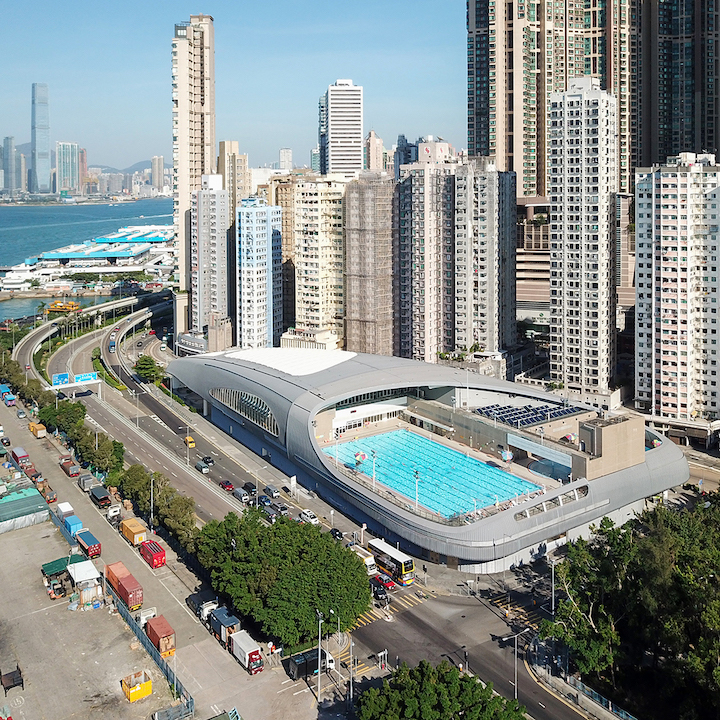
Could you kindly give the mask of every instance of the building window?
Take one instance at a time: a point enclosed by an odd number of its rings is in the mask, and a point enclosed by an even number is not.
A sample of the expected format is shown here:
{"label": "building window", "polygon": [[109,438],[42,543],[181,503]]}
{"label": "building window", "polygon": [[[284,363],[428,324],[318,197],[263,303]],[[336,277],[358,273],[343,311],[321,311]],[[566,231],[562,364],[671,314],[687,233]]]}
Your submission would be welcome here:
{"label": "building window", "polygon": [[212,388],[209,394],[220,403],[276,437],[279,435],[277,423],[269,407],[262,399],[249,393],[227,388]]}

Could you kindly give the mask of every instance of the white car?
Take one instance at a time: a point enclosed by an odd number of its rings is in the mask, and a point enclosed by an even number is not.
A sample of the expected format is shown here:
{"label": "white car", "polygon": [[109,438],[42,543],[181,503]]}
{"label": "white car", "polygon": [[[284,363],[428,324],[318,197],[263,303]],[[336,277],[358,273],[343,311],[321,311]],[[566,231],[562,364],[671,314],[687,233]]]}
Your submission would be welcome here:
{"label": "white car", "polygon": [[314,525],[319,525],[320,521],[312,510],[308,509],[305,509],[300,512],[299,517],[301,521]]}

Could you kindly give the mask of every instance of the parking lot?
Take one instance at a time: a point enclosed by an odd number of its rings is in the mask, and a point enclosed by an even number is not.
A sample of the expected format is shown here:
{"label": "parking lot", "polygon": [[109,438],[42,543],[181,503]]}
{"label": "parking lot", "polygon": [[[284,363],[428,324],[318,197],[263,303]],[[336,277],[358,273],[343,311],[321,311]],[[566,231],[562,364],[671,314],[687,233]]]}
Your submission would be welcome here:
{"label": "parking lot", "polygon": [[[40,565],[68,554],[68,546],[53,524],[46,523],[0,535],[0,649],[0,670],[7,672],[18,664],[23,672],[25,687],[12,689],[6,699],[0,694],[0,707],[7,705],[14,719],[51,720],[97,718],[102,714],[105,720],[147,718],[153,711],[171,704],[172,698],[166,682],[119,615],[110,613],[106,608],[83,612],[69,612],[67,599],[51,601],[42,582]],[[148,670],[153,680],[153,696],[132,704],[125,699],[120,682],[123,677],[140,670]]]}

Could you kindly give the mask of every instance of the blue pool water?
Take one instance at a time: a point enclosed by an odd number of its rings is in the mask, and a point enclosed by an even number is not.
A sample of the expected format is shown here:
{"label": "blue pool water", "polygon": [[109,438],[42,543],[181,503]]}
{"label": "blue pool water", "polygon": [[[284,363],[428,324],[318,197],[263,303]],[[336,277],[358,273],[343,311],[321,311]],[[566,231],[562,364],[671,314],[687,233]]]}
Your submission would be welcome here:
{"label": "blue pool water", "polygon": [[[539,486],[407,430],[395,430],[390,432],[337,444],[338,462],[355,468],[372,479],[373,463],[372,451],[376,451],[375,474],[377,481],[409,499],[409,504],[414,504],[416,495],[415,471],[418,470],[418,504],[447,518],[492,505],[539,490]],[[335,459],[336,446],[331,445],[322,449],[329,458]],[[356,456],[358,452],[367,454],[367,459],[356,464]]]}

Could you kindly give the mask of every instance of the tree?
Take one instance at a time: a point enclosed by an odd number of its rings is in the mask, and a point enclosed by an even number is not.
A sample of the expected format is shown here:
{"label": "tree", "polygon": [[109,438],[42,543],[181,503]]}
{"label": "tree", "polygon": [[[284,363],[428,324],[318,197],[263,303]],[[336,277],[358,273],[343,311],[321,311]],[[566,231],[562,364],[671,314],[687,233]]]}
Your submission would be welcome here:
{"label": "tree", "polygon": [[214,589],[229,597],[234,607],[240,614],[252,617],[268,635],[279,639],[284,645],[292,646],[315,636],[317,629],[316,609],[329,618],[331,608],[342,629],[348,629],[368,607],[370,596],[366,572],[363,564],[355,554],[312,525],[301,525],[282,518],[269,528],[260,522],[261,512],[250,509],[241,518],[229,513],[222,522],[212,521],[204,526],[197,539],[197,556],[202,565],[209,571]]}
{"label": "tree", "polygon": [[135,371],[140,378],[145,382],[153,382],[157,379],[163,378],[164,370],[158,366],[155,360],[151,357],[143,354],[138,360],[134,368]]}
{"label": "tree", "polygon": [[401,718],[411,720],[522,720],[525,716],[525,709],[514,700],[509,700],[493,693],[492,684],[483,685],[477,678],[460,674],[459,669],[445,661],[436,667],[422,660],[418,666],[410,668],[404,663],[392,673],[390,679],[384,680],[381,688],[372,687],[363,692],[358,698],[357,717],[361,720],[393,720]]}

